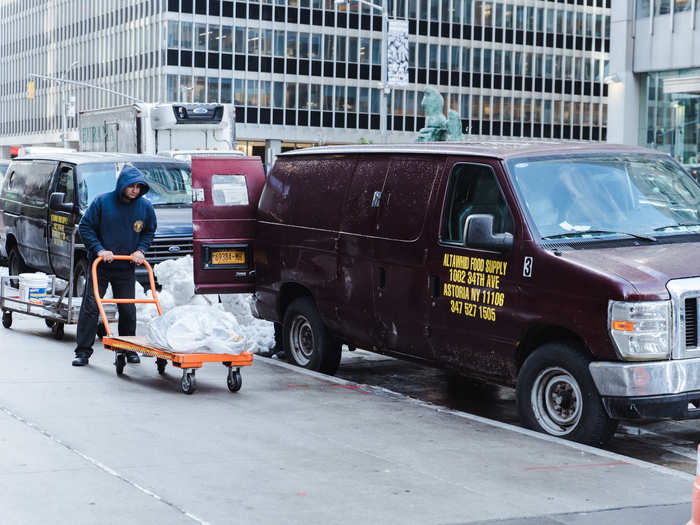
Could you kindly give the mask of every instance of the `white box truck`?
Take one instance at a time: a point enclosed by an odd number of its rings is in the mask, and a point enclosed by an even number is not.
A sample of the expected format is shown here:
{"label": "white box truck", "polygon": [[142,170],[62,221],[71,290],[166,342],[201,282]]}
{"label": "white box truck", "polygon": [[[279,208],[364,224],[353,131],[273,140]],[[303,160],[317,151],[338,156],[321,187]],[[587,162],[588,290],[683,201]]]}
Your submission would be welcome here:
{"label": "white box truck", "polygon": [[155,154],[175,150],[231,150],[235,145],[235,107],[230,104],[197,104],[175,103],[170,104],[148,103],[133,104],[79,112],[79,151],[136,153]]}

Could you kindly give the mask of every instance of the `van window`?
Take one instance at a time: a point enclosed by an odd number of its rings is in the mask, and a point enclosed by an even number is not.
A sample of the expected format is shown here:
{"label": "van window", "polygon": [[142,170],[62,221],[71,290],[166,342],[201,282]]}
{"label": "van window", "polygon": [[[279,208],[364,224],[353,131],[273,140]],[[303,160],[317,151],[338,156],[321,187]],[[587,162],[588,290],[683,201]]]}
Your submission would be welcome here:
{"label": "van window", "polygon": [[64,202],[67,203],[71,203],[75,202],[75,193],[73,173],[73,169],[64,165],[61,169],[55,192],[65,193]]}
{"label": "van window", "polygon": [[[182,163],[170,163],[166,161],[142,163],[133,161],[132,165],[141,171],[150,187],[150,191],[144,196],[155,205],[174,205],[191,206],[191,172],[189,167]],[[81,208],[87,207],[95,197],[115,190],[117,178],[123,163],[105,163],[85,164],[79,165],[77,169],[78,179],[78,190]]]}
{"label": "van window", "polygon": [[599,155],[512,159],[508,164],[516,190],[541,238],[580,239],[625,236],[629,233],[657,236],[700,233],[700,187],[675,161],[667,157],[658,157],[645,154]]}
{"label": "van window", "polygon": [[439,168],[442,162],[441,158],[427,159],[406,157],[392,159],[391,166],[382,191],[378,234],[382,237],[404,240],[413,240],[420,236],[423,226],[434,182]]}
{"label": "van window", "polygon": [[26,198],[25,202],[29,205],[41,207],[46,205],[48,187],[58,163],[51,161],[34,160],[30,165],[25,164],[23,169],[25,178],[24,193]]}
{"label": "van window", "polygon": [[513,232],[512,217],[506,203],[495,175],[490,167],[482,165],[458,164],[452,170],[449,181],[447,195],[443,212],[443,222],[441,236],[442,242],[463,243],[464,226],[469,215],[478,214],[488,214],[494,216],[493,233]]}
{"label": "van window", "polygon": [[233,206],[240,205],[245,206],[249,205],[247,184],[245,175],[218,175],[216,174],[212,176],[211,183],[212,199],[214,206]]}

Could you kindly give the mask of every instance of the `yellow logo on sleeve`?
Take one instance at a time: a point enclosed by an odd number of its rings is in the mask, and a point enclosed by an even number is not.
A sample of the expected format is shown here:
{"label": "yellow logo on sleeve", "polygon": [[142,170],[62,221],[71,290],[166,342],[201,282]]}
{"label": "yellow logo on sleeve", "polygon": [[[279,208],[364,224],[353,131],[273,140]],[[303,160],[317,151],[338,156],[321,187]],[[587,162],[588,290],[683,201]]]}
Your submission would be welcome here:
{"label": "yellow logo on sleeve", "polygon": [[138,233],[139,233],[142,231],[143,227],[143,221],[139,220],[138,220],[134,222],[133,227],[134,231]]}

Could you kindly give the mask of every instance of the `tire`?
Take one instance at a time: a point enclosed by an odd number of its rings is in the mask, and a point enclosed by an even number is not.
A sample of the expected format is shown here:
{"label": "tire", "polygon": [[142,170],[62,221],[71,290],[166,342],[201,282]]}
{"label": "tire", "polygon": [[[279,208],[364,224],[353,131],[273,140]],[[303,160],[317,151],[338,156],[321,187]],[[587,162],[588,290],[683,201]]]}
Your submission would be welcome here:
{"label": "tire", "polygon": [[167,360],[162,358],[157,358],[156,361],[157,370],[160,375],[164,375],[166,370]]}
{"label": "tire", "polygon": [[[25,263],[21,255],[17,246],[15,244],[10,250],[8,254],[8,272],[10,276],[17,276],[22,273],[25,273],[29,271],[29,267]],[[12,285],[19,288],[19,283],[17,279],[14,279]]]}
{"label": "tire", "polygon": [[115,369],[117,376],[119,376],[123,375],[124,370],[126,363],[126,356],[122,353],[118,353],[115,357]]}
{"label": "tire", "polygon": [[284,348],[290,361],[300,367],[332,375],[337,371],[341,357],[341,345],[328,330],[323,322],[313,301],[306,296],[293,301],[286,310],[283,323]]}
{"label": "tire", "polygon": [[76,259],[74,264],[73,285],[73,293],[74,297],[81,297],[84,295],[85,287],[92,285],[90,274],[90,268],[88,260],[85,257],[81,256]]}
{"label": "tire", "polygon": [[237,369],[230,368],[228,373],[227,380],[227,385],[229,390],[234,393],[239,391],[242,386],[242,377],[240,371]]}
{"label": "tire", "polygon": [[190,395],[194,393],[197,387],[194,371],[190,372],[184,372],[181,381],[181,389],[184,394]]}
{"label": "tire", "polygon": [[60,322],[55,322],[51,328],[52,334],[55,340],[62,340],[64,337],[64,323]]}
{"label": "tire", "polygon": [[526,359],[518,376],[516,390],[516,399],[521,421],[527,428],[551,435],[578,442],[595,446],[602,446],[612,438],[618,422],[609,418],[603,406],[588,368],[589,360],[573,344],[561,343],[547,343],[539,348]]}
{"label": "tire", "polygon": [[4,328],[8,329],[11,327],[12,323],[12,312],[7,311],[2,313],[2,323],[4,327]]}

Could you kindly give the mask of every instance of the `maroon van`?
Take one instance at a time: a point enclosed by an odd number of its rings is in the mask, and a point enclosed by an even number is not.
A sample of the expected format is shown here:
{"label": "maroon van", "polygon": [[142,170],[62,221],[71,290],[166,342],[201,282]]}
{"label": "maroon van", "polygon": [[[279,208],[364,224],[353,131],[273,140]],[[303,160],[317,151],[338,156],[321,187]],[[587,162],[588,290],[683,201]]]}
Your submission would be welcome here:
{"label": "maroon van", "polygon": [[515,388],[521,420],[529,428],[580,442],[602,444],[612,436],[620,418],[700,418],[700,350],[697,327],[700,286],[700,187],[670,156],[639,148],[589,144],[497,143],[450,143],[327,147],[299,150],[281,155],[265,181],[258,159],[193,159],[195,278],[198,293],[254,291],[256,315],[277,324],[290,360],[300,366],[333,374],[339,365],[342,344],[421,361]]}

